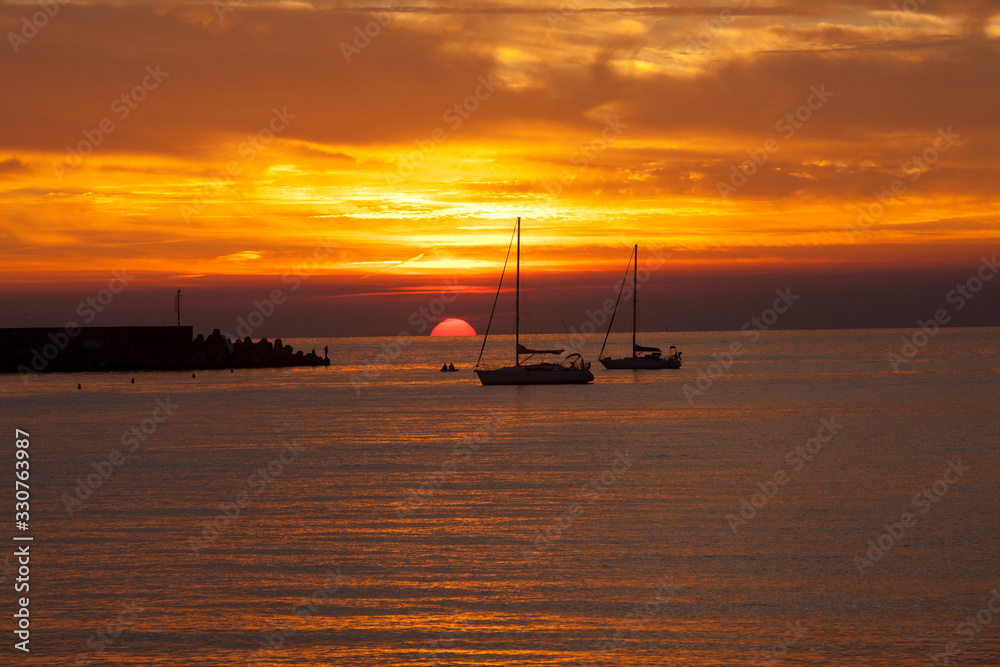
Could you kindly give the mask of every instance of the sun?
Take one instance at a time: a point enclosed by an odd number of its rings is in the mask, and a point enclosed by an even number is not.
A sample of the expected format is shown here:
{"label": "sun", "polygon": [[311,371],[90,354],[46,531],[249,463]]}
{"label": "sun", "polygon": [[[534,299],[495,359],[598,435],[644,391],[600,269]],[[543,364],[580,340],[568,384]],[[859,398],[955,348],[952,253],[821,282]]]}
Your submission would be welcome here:
{"label": "sun", "polygon": [[462,319],[450,318],[442,321],[434,327],[434,329],[430,332],[430,336],[473,336],[477,334],[474,328]]}

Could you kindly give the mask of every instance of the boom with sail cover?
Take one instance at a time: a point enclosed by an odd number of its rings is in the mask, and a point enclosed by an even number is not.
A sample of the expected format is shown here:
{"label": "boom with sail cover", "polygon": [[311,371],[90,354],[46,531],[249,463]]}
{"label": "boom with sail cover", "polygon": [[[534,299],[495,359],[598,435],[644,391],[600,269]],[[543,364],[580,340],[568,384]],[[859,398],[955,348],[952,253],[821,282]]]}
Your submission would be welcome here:
{"label": "boom with sail cover", "polygon": [[520,355],[551,354],[559,355],[563,353],[564,349],[548,350],[543,350],[529,349],[520,344],[517,344],[517,353]]}

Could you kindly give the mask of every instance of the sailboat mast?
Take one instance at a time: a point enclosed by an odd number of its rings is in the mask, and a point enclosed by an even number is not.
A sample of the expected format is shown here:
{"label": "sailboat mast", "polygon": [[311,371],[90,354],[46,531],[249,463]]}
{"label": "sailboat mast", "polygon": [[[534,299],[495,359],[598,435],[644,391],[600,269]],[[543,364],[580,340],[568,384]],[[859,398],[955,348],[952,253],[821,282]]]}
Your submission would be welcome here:
{"label": "sailboat mast", "polygon": [[520,243],[521,217],[517,218],[517,243],[516,276],[515,334],[515,366],[519,365],[519,320],[520,310],[519,305],[520,253]]}
{"label": "sailboat mast", "polygon": [[635,263],[633,267],[633,316],[632,339],[632,356],[636,357],[636,328],[637,322],[636,318],[637,298],[637,266],[638,262],[637,251],[637,243],[634,247],[634,253]]}

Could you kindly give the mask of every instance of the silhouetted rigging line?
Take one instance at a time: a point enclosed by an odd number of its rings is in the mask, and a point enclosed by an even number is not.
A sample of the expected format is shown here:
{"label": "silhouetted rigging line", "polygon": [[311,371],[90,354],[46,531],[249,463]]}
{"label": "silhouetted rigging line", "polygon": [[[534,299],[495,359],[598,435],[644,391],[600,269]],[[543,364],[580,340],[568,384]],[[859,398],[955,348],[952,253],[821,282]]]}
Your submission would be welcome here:
{"label": "silhouetted rigging line", "polygon": [[511,248],[512,248],[517,229],[512,234],[501,275],[500,282],[491,311],[486,331],[477,362],[476,367],[479,366],[491,326],[492,321],[500,294],[502,286],[502,282],[509,259]]}
{"label": "silhouetted rigging line", "polygon": [[611,318],[608,324],[608,328],[603,342],[601,350],[598,356],[600,359],[603,355],[607,340],[612,328],[614,317],[617,311],[618,305],[620,301],[621,295],[627,280],[629,270],[632,266],[632,259],[635,254],[634,248],[631,254],[622,283],[615,303],[615,307],[612,313]]}

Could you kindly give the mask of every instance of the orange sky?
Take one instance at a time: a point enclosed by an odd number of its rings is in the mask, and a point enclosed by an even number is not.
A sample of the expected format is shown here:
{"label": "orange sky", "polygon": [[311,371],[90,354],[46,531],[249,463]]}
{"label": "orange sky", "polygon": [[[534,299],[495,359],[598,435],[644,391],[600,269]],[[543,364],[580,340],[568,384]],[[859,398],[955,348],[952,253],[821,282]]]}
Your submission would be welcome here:
{"label": "orange sky", "polygon": [[1000,6],[983,0],[927,0],[916,13],[871,0],[762,2],[608,3],[568,0],[544,6],[526,2],[440,3],[250,2],[94,2],[59,4],[50,18],[34,3],[0,2],[0,82],[0,278],[5,296],[105,283],[114,269],[128,269],[144,287],[205,289],[237,283],[280,286],[280,276],[305,266],[320,284],[354,285],[354,293],[402,290],[413,278],[432,285],[456,276],[477,287],[495,281],[515,216],[525,216],[526,260],[568,276],[595,270],[619,273],[632,243],[672,250],[671,266],[694,275],[750,267],[763,271],[975,268],[981,255],[996,253],[1000,107]]}

